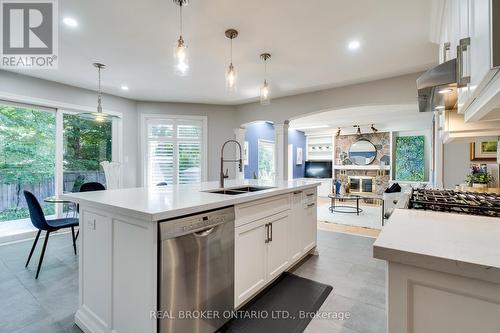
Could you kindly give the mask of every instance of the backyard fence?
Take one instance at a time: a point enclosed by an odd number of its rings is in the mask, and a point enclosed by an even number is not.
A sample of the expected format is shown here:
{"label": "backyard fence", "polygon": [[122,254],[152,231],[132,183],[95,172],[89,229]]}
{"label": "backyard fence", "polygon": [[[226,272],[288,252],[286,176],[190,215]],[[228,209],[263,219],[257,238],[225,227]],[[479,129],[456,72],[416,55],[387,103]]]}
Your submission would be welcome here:
{"label": "backyard fence", "polygon": [[[63,191],[65,192],[78,191],[81,183],[88,182],[98,182],[105,185],[105,178],[104,173],[97,171],[72,171],[70,172],[64,172],[63,181]],[[45,198],[55,194],[55,181],[54,177],[52,177],[33,184],[21,184],[19,203],[19,208],[25,208],[27,207],[23,192],[25,190],[32,192],[42,204]],[[0,184],[0,211],[16,207],[18,199],[17,192],[17,184]]]}

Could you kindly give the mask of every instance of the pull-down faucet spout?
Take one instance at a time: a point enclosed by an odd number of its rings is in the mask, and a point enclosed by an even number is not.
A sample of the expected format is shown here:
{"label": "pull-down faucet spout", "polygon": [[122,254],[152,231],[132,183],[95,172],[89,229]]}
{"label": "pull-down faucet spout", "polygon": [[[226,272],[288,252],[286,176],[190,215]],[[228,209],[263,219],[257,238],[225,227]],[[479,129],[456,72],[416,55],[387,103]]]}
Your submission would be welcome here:
{"label": "pull-down faucet spout", "polygon": [[[229,162],[238,163],[239,165],[239,171],[241,172],[243,171],[242,154],[242,150],[241,146],[239,142],[235,140],[227,140],[222,146],[221,150],[220,167],[220,187],[224,189],[224,179],[229,177],[227,173],[227,171],[225,175],[223,170],[224,164],[225,162]],[[224,149],[226,145],[227,144],[231,142],[236,143],[239,149],[239,159],[237,160],[224,160]]]}

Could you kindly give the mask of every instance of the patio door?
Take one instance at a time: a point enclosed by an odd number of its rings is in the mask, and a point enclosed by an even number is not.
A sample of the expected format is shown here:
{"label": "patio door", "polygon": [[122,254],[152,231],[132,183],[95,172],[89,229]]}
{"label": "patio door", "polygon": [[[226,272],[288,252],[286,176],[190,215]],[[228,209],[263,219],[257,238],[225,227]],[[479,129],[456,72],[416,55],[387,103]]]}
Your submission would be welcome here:
{"label": "patio door", "polygon": [[32,192],[38,199],[46,216],[52,218],[65,216],[68,210],[75,209],[73,205],[52,204],[44,202],[47,197],[66,192],[78,192],[82,183],[94,181],[105,184],[105,179],[100,162],[105,161],[120,161],[119,149],[121,125],[119,117],[112,121],[103,122],[81,119],[75,111],[59,110],[23,104],[0,101],[0,244],[3,238],[8,236],[12,239],[20,239],[16,235],[32,232],[33,228],[29,219],[29,213],[23,193],[24,189]]}
{"label": "patio door", "polygon": [[46,215],[55,215],[54,205],[45,204],[43,199],[55,194],[56,129],[56,110],[0,101],[0,234],[15,233],[17,227],[24,229],[23,224],[6,224],[28,218],[29,214],[23,193],[24,189],[32,192],[39,200]]}

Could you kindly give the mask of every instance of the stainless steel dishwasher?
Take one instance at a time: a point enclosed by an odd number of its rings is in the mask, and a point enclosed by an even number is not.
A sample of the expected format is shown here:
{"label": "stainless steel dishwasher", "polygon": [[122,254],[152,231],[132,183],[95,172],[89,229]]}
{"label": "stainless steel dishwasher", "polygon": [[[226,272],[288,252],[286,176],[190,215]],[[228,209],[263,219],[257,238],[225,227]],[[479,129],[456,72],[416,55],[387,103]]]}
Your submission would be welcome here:
{"label": "stainless steel dishwasher", "polygon": [[171,333],[186,332],[197,333],[214,332],[228,320],[226,311],[233,311],[234,304],[234,207],[228,207],[170,220],[160,221],[159,226],[159,234],[160,238],[159,251],[158,309],[162,318],[158,320],[159,333]]}

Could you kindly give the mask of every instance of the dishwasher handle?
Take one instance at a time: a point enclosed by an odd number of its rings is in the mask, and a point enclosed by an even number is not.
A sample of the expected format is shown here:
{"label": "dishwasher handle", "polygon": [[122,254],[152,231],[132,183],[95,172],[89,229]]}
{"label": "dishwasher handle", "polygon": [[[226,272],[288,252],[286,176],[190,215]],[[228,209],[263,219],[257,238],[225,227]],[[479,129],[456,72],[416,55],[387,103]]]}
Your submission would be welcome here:
{"label": "dishwasher handle", "polygon": [[219,225],[205,229],[201,230],[202,231],[197,231],[193,233],[196,237],[205,237],[211,234],[220,224]]}

